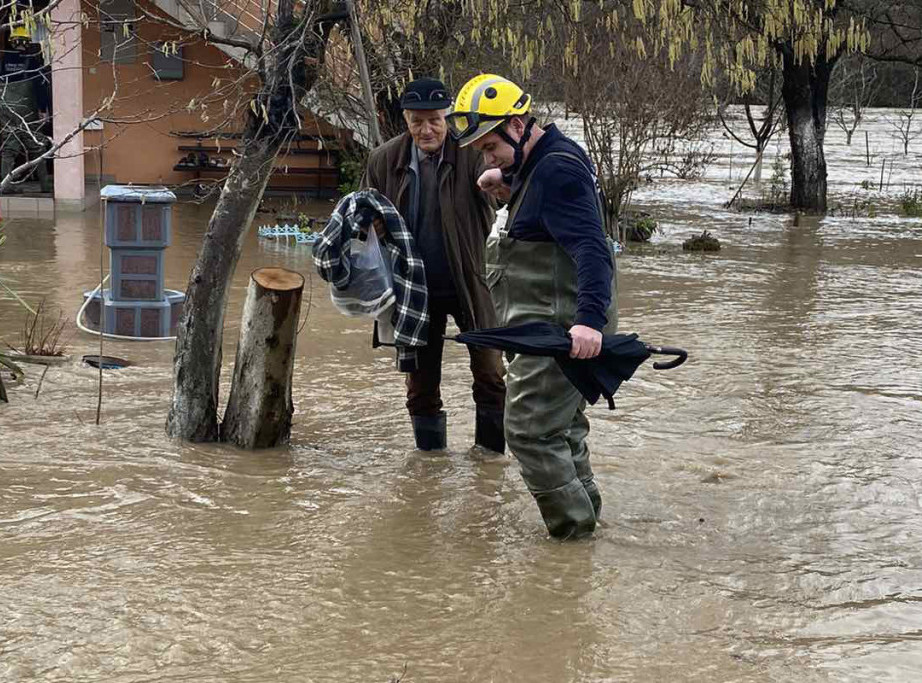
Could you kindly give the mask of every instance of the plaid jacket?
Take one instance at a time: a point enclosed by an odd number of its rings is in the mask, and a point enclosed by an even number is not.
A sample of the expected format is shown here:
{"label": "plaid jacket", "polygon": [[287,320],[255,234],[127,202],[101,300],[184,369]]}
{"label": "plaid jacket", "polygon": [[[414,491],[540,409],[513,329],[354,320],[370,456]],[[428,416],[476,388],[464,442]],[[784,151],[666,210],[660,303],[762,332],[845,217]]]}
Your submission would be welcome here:
{"label": "plaid jacket", "polygon": [[342,288],[348,285],[350,275],[349,260],[349,245],[351,238],[359,236],[362,228],[369,229],[375,216],[381,217],[385,225],[386,235],[382,243],[388,250],[393,268],[393,287],[396,300],[392,321],[395,329],[395,344],[397,348],[397,367],[402,373],[417,369],[416,349],[427,344],[429,316],[428,311],[428,297],[423,260],[416,253],[412,234],[407,228],[402,217],[389,200],[376,190],[362,190],[346,195],[339,201],[313,250],[314,263],[321,278],[337,287]]}

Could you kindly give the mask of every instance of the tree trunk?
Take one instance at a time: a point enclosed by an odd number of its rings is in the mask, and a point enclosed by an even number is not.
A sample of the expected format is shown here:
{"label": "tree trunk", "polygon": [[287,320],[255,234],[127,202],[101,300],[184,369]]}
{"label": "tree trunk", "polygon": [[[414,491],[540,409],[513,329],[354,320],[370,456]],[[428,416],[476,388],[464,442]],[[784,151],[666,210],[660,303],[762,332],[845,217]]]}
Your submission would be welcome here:
{"label": "tree trunk", "polygon": [[289,438],[293,408],[292,399],[292,379],[297,330],[304,280],[300,274],[281,268],[263,268],[252,272],[244,307],[231,391],[221,428],[221,438],[245,449],[264,448],[284,444]]}
{"label": "tree trunk", "polygon": [[252,142],[232,169],[210,220],[198,258],[190,275],[182,317],[178,326],[174,366],[174,390],[167,422],[167,433],[171,436],[194,442],[215,441],[218,436],[217,410],[225,309],[232,279],[247,230],[252,221],[271,172],[274,159],[281,145],[281,139],[271,139]]}
{"label": "tree trunk", "polygon": [[278,152],[300,126],[296,107],[316,80],[318,68],[324,63],[325,47],[334,23],[348,16],[340,12],[320,15],[321,10],[332,8],[332,1],[315,3],[316,13],[294,15],[294,0],[279,0],[271,43],[266,44],[256,69],[261,81],[261,88],[252,101],[242,145],[243,151],[231,170],[208,226],[198,258],[190,276],[182,317],[178,326],[174,366],[174,391],[166,425],[168,435],[193,442],[214,441],[218,436],[217,407],[225,308],[232,279],[246,233],[254,217]]}
{"label": "tree trunk", "polygon": [[792,208],[805,210],[812,213],[825,213],[827,205],[827,176],[824,148],[828,86],[834,63],[820,53],[812,65],[807,59],[798,64],[792,51],[788,50],[783,53],[783,82],[782,91],[788,120],[792,160],[791,164],[792,174],[791,201]]}

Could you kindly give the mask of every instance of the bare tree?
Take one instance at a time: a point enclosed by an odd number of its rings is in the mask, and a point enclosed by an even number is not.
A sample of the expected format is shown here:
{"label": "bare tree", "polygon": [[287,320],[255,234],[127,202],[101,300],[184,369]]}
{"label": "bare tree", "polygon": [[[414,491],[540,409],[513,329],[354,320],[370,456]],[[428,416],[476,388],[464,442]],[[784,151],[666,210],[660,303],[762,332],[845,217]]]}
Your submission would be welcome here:
{"label": "bare tree", "polygon": [[[274,160],[281,149],[297,133],[302,121],[301,100],[313,85],[324,62],[325,49],[335,22],[344,20],[349,14],[328,0],[297,3],[293,0],[279,0],[278,5],[264,10],[261,27],[255,27],[251,36],[234,40],[246,53],[245,59],[251,60],[253,73],[258,79],[257,91],[249,101],[245,130],[236,159],[225,182],[210,221],[187,287],[184,311],[179,324],[174,365],[174,391],[167,422],[168,435],[192,441],[212,441],[218,438],[217,406],[225,307],[233,274],[242,249],[244,236],[252,221],[272,170]],[[185,24],[189,30],[209,31],[193,24]]]}
{"label": "bare tree", "polygon": [[[234,148],[235,155],[221,189],[187,286],[184,311],[178,326],[174,368],[174,390],[166,426],[169,435],[191,441],[210,441],[218,438],[217,405],[225,308],[233,275],[243,244],[278,155],[305,125],[305,98],[321,74],[337,68],[326,60],[326,49],[335,26],[348,21],[348,12],[337,0],[274,0],[268,4],[251,0],[222,0],[133,3],[130,16],[113,16],[106,1],[98,0],[98,6],[88,3],[84,21],[97,22],[110,38],[113,55],[122,43],[138,40],[132,27],[149,21],[176,34],[161,47],[175,51],[185,42],[197,41],[219,47],[229,58],[217,67],[228,70],[215,76],[210,91],[178,104],[156,92],[143,92],[118,79],[112,58],[113,84],[90,114],[68,133],[47,142],[42,154],[10,172],[0,187],[10,185],[47,158],[56,157],[69,141],[97,120],[109,123],[117,136],[117,127],[147,121],[181,110],[197,116],[209,126],[202,134],[219,139],[229,130],[244,130]],[[405,17],[411,4],[401,0],[366,5],[368,22],[381,20],[378,13],[395,18]],[[48,10],[30,11],[22,19],[29,27],[37,24]],[[36,132],[32,122],[24,121],[26,136]],[[120,115],[130,109],[131,116]]]}
{"label": "bare tree", "polygon": [[[567,91],[570,106],[582,116],[584,137],[590,156],[597,168],[601,185],[606,195],[609,222],[614,225],[619,221],[634,189],[643,181],[666,173],[683,176],[694,173],[694,167],[707,162],[710,153],[701,146],[712,123],[710,100],[702,88],[695,54],[684,57],[671,66],[660,60],[645,58],[637,54],[628,40],[614,47],[599,28],[579,49],[579,76],[573,79]],[[559,47],[564,54],[575,45],[563,34]]]}
{"label": "bare tree", "polygon": [[911,142],[922,135],[922,126],[918,126],[917,110],[922,102],[922,88],[920,88],[920,71],[918,67],[913,70],[914,76],[913,86],[910,93],[907,108],[902,109],[887,118],[894,131],[891,135],[902,143],[904,155],[908,155],[909,147]]}
{"label": "bare tree", "polygon": [[[231,282],[245,236],[263,194],[277,155],[302,128],[304,112],[301,102],[325,64],[324,53],[333,25],[349,16],[332,0],[285,0],[259,5],[248,0],[200,3],[178,0],[169,12],[157,6],[133,3],[134,16],[112,16],[106,3],[90,6],[88,21],[97,21],[109,39],[113,76],[112,85],[93,112],[67,134],[58,137],[40,157],[13,171],[3,182],[10,183],[30,166],[53,155],[97,118],[118,125],[141,122],[184,108],[187,114],[199,117],[216,137],[226,128],[244,129],[188,283],[184,311],[178,326],[174,371],[174,391],[167,423],[168,434],[197,442],[217,439],[217,404],[225,307]],[[145,92],[120,80],[114,64],[121,45],[137,39],[133,26],[150,21],[176,36],[159,47],[175,53],[183,41],[204,41],[219,47],[230,59],[222,60],[209,91],[183,104],[175,103],[158,88]],[[127,119],[118,115],[119,99],[131,115]],[[22,119],[24,135],[32,134],[31,122]]]}
{"label": "bare tree", "polygon": [[[757,87],[751,92],[745,93],[742,98],[749,138],[739,133],[727,116],[728,97],[717,109],[717,114],[727,135],[740,144],[757,152],[753,180],[757,182],[761,181],[764,152],[770,140],[776,133],[785,129],[784,107],[780,84],[780,76],[777,69],[772,66],[761,70],[762,78],[757,79]],[[764,102],[761,112],[755,113],[754,108],[756,101]],[[732,89],[728,89],[731,96],[733,92]]]}
{"label": "bare tree", "polygon": [[[389,0],[383,3],[375,0],[365,0],[357,3],[363,30],[368,37],[365,49],[381,135],[386,140],[403,132],[405,125],[398,98],[407,82],[421,76],[440,77],[451,89],[456,71],[461,68],[466,76],[471,64],[478,70],[489,67],[483,58],[490,48],[467,39],[472,27],[470,17],[463,12],[461,0]],[[351,34],[335,30],[330,40],[328,59],[331,65],[320,77],[309,97],[310,107],[342,126],[358,130],[360,139],[366,138],[368,110],[361,98],[358,66],[355,60]],[[360,158],[365,150],[355,150]]]}
{"label": "bare tree", "polygon": [[861,124],[865,111],[875,99],[880,85],[877,66],[863,55],[857,54],[841,59],[833,73],[829,98],[830,102],[829,119],[846,134],[847,145],[851,145],[854,133]]}
{"label": "bare tree", "polygon": [[[590,29],[603,27],[613,51],[627,42],[639,55],[654,55],[671,63],[684,53],[702,50],[701,78],[711,84],[717,71],[723,71],[741,93],[752,89],[755,79],[754,66],[779,65],[792,159],[791,206],[823,214],[827,204],[827,171],[824,149],[830,76],[840,57],[860,51],[873,58],[922,65],[922,0],[721,0],[605,0],[563,3],[559,0],[468,0],[469,12],[482,19],[485,36],[502,43],[518,57],[526,76],[536,64],[545,65],[546,45],[561,33],[563,24],[552,15],[564,6],[572,9],[572,25]],[[587,39],[584,31],[576,31],[567,51],[572,57]],[[566,59],[575,81],[585,62]],[[525,25],[538,16],[537,30],[528,30]],[[639,23],[645,30],[642,36],[635,35]],[[622,78],[624,72],[611,72],[610,77]],[[499,25],[506,30],[490,30]]]}

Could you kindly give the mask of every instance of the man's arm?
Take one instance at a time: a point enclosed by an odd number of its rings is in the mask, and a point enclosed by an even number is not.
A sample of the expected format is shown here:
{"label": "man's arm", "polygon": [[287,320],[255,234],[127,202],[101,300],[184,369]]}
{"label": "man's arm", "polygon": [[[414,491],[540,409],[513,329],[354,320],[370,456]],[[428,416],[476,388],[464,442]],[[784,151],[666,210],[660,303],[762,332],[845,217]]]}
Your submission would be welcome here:
{"label": "man's arm", "polygon": [[380,187],[374,176],[371,165],[370,158],[359,182],[359,189],[379,189]]}
{"label": "man's arm", "polygon": [[[477,152],[476,162],[473,167],[473,173],[471,179],[473,187],[480,189],[479,180],[487,168],[486,164],[481,153]],[[481,191],[476,193],[481,196],[483,202],[494,212],[498,207],[498,203],[496,197],[490,193]]]}
{"label": "man's arm", "polygon": [[505,183],[502,177],[502,173],[500,169],[494,168],[484,170],[479,176],[477,180],[478,187],[485,193],[497,200],[509,203],[511,196],[511,187]]}
{"label": "man's arm", "polygon": [[[382,187],[384,186],[379,181],[374,171],[375,165],[374,152],[372,152],[367,160],[364,172],[359,182],[359,189],[374,189],[383,192]],[[388,237],[384,222],[381,218],[377,217],[373,221],[373,225],[378,238],[386,241]],[[363,229],[362,234],[365,234]]]}
{"label": "man's arm", "polygon": [[544,162],[539,171],[544,176],[541,212],[543,225],[557,243],[568,253],[575,263],[577,276],[577,311],[574,325],[569,332],[574,341],[570,356],[582,358],[594,357],[601,349],[601,331],[607,323],[607,310],[611,302],[611,282],[613,274],[612,254],[606,240],[594,184],[587,171],[574,160],[562,159],[554,163]]}
{"label": "man's arm", "polygon": [[498,201],[491,193],[484,191],[479,184],[479,180],[481,176],[486,169],[486,165],[481,154],[477,151],[475,163],[471,165],[472,174],[470,178],[472,195],[477,198],[480,212],[484,215],[483,228],[483,238],[487,239],[491,230],[492,225],[495,219],[496,211],[498,207]]}

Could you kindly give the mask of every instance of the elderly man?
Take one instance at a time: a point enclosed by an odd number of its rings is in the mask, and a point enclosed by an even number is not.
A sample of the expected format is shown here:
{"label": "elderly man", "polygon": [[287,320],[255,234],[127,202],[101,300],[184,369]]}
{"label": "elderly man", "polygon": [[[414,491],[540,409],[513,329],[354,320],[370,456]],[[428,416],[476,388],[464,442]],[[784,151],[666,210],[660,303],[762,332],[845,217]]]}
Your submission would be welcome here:
{"label": "elderly man", "polygon": [[[447,422],[440,393],[443,337],[449,315],[462,331],[493,327],[496,318],[484,277],[484,246],[494,218],[493,200],[479,189],[476,181],[486,168],[480,153],[472,148],[461,149],[447,134],[445,118],[452,101],[444,85],[436,79],[422,78],[409,83],[400,100],[408,130],[371,152],[361,185],[379,190],[397,207],[411,230],[418,253],[424,261],[429,300],[428,344],[417,352],[418,368],[407,375],[407,406],[412,422],[416,446],[422,450],[445,449],[447,441]],[[504,452],[503,415],[505,397],[504,370],[499,351],[470,348],[470,366],[473,377],[473,398],[476,405],[475,444],[491,451]]]}

